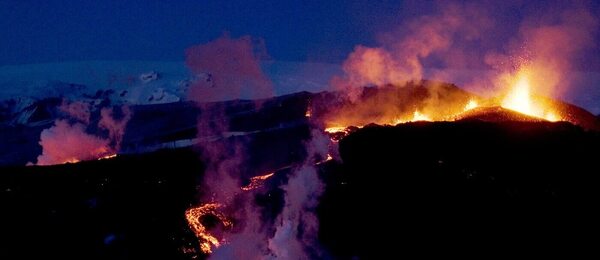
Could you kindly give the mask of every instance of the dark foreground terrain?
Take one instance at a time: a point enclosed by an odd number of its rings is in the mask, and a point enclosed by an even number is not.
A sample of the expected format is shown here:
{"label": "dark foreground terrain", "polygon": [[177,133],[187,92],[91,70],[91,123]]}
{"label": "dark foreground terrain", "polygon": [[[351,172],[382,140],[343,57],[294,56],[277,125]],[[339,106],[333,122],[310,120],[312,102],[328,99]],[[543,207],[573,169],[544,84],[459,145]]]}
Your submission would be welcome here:
{"label": "dark foreground terrain", "polygon": [[391,127],[372,126],[364,128],[340,141],[340,152],[344,164],[330,167],[323,176],[328,179],[327,191],[320,204],[321,238],[323,244],[337,256],[371,258],[383,253],[402,256],[477,252],[482,249],[485,253],[479,257],[518,253],[522,249],[539,253],[547,253],[568,249],[571,254],[593,249],[597,240],[592,238],[598,231],[598,214],[595,206],[600,198],[598,149],[600,144],[600,135],[596,132],[586,132],[568,123],[528,122],[510,122],[496,123],[471,121],[467,122],[412,123]]}
{"label": "dark foreground terrain", "polygon": [[[468,122],[411,123],[392,127],[368,126],[353,133],[339,142],[341,162],[332,161],[321,166],[321,175],[327,186],[318,209],[320,224],[319,239],[324,251],[324,257],[369,259],[382,255],[399,257],[403,256],[471,252],[485,248],[487,256],[511,252],[524,248],[534,251],[554,252],[576,244],[575,254],[597,246],[599,186],[599,160],[600,135],[566,123],[522,122]],[[124,155],[115,159],[47,167],[13,167],[0,169],[0,237],[0,259],[191,259],[195,254],[184,253],[184,248],[197,247],[194,235],[187,227],[183,213],[189,206],[197,204],[198,187],[204,167],[195,149],[175,149],[139,155]],[[288,154],[267,167],[274,169],[302,159],[301,140],[308,135],[308,129],[300,128],[291,132],[263,135],[247,149],[268,150],[263,158],[271,158],[273,154]],[[268,185],[273,196],[282,196],[277,187],[282,181],[274,178]],[[260,202],[265,208],[277,209],[282,200],[273,199]],[[248,163],[261,165],[260,160]]]}

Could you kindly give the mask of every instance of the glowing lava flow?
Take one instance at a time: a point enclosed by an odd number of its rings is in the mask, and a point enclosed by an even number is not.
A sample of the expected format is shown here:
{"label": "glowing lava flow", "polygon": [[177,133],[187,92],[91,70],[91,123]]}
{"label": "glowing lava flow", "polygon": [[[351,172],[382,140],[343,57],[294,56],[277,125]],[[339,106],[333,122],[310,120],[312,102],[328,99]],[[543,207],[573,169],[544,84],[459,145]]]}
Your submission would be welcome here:
{"label": "glowing lava flow", "polygon": [[[222,223],[225,228],[231,228],[234,223],[218,210],[224,206],[218,203],[208,203],[198,207],[194,207],[189,209],[184,213],[189,226],[199,240],[201,251],[206,254],[212,253],[213,248],[219,247],[225,241],[217,239],[217,237],[210,233],[206,226],[201,221],[202,217],[209,215],[216,217]],[[275,174],[274,172],[264,175],[252,177],[249,184],[240,188],[243,191],[250,191],[259,188],[264,182]]]}
{"label": "glowing lava flow", "polygon": [[102,160],[109,159],[117,157],[117,154],[110,154],[99,158],[98,160]]}
{"label": "glowing lava flow", "polygon": [[[109,159],[117,157],[117,156],[116,152],[115,154],[101,155],[95,160],[102,160]],[[82,161],[82,160],[75,158],[70,158],[72,159],[67,159],[65,160],[61,163],[59,164],[67,164],[78,163]]]}
{"label": "glowing lava flow", "polygon": [[393,122],[393,125],[401,124],[410,122],[427,121],[433,121],[430,117],[424,114],[423,114],[417,110],[415,110],[413,114],[412,118],[408,119],[409,120],[398,119]]}
{"label": "glowing lava flow", "polygon": [[[225,206],[222,204],[212,202],[214,203],[207,203],[197,207],[190,208],[184,213],[189,226],[195,234],[199,241],[201,251],[205,254],[209,254],[212,253],[213,249],[218,247],[227,242],[222,239],[220,240],[208,230],[208,229],[201,221],[204,216],[214,216],[222,223],[223,227],[229,229],[233,227],[233,222],[220,210]],[[275,172],[293,167],[294,166],[287,166],[277,169],[276,171],[263,175],[252,177],[249,184],[240,188],[243,192],[251,191],[260,188],[264,183],[268,179],[275,175]],[[328,153],[326,158],[314,164],[317,165],[333,160],[333,157]],[[188,249],[184,249],[185,252]]]}
{"label": "glowing lava flow", "polygon": [[265,175],[257,176],[250,178],[250,183],[246,186],[241,187],[242,192],[243,191],[247,191],[255,189],[261,186],[264,182],[266,180],[274,175],[274,172]]}
{"label": "glowing lava flow", "polygon": [[219,247],[222,241],[221,241],[213,235],[209,233],[207,229],[201,221],[202,216],[211,215],[219,219],[223,226],[227,228],[231,228],[234,224],[223,214],[217,210],[223,206],[217,203],[209,203],[201,206],[188,209],[185,214],[188,224],[200,241],[200,248],[202,252],[207,253],[212,253],[212,247]]}
{"label": "glowing lava flow", "polygon": [[502,101],[501,106],[527,115],[545,119],[552,122],[561,120],[558,116],[548,108],[541,104],[533,102],[531,93],[530,76],[525,69],[517,74],[516,81],[511,89]]}
{"label": "glowing lava flow", "polygon": [[334,126],[336,127],[329,127],[324,129],[325,132],[330,134],[343,132],[347,132],[347,127],[343,126],[337,127],[339,126]]}
{"label": "glowing lava flow", "polygon": [[72,159],[68,159],[66,160],[62,163],[60,164],[65,164],[76,163],[80,162],[80,160],[73,158]]}
{"label": "glowing lava flow", "polygon": [[320,165],[329,161],[333,160],[333,157],[329,154],[327,154],[326,158],[322,160],[315,163],[315,165]]}

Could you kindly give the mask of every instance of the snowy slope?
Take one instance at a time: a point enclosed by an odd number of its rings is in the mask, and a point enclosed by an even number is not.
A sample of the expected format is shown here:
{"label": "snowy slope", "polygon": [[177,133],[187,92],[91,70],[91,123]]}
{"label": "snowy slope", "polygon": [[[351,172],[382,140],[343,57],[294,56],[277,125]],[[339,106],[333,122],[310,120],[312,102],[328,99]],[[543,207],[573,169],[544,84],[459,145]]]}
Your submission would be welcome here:
{"label": "snowy slope", "polygon": [[[196,79],[190,73],[183,62],[125,61],[85,61],[48,64],[31,64],[0,67],[0,119],[3,114],[13,114],[20,111],[41,99],[51,97],[63,97],[74,100],[89,100],[93,102],[100,102],[105,98],[109,98],[112,104],[156,104],[176,102],[185,99],[189,86]],[[273,82],[276,96],[304,91],[315,92],[326,90],[332,76],[343,74],[340,64],[309,63],[303,62],[279,62],[267,61],[262,65],[265,72]],[[596,114],[600,113],[600,72],[576,72],[568,74],[565,78],[574,85],[560,97],[564,100],[581,106]],[[449,70],[441,71],[428,68],[425,72],[425,78],[448,81],[476,92],[482,89],[470,88],[482,75],[492,72],[469,70]]]}
{"label": "snowy slope", "polygon": [[[142,104],[169,103],[184,98],[189,85],[194,79],[185,66],[183,62],[110,61],[90,61],[50,64],[41,64],[6,66],[0,67],[0,100],[16,97],[29,97],[38,98],[58,96],[74,97],[87,95],[92,96],[99,90],[110,90],[115,91],[114,102],[119,103]],[[276,95],[288,94],[305,90],[310,91],[320,91],[324,89],[332,75],[340,72],[339,65],[308,63],[278,62],[269,62],[264,64],[265,73],[274,81]]]}
{"label": "snowy slope", "polygon": [[[126,104],[135,105],[172,103],[185,100],[189,87],[196,79],[188,70],[183,62],[112,61],[87,61],[49,64],[38,64],[7,66],[0,67],[0,122],[8,120],[12,123],[27,124],[29,116],[38,109],[39,104],[43,99],[56,97],[89,102],[93,105],[108,101],[114,105]],[[265,62],[264,67],[265,72],[272,79],[275,89],[274,95],[282,95],[306,90],[315,92],[325,89],[329,80],[333,74],[341,72],[339,66],[328,64],[296,63],[287,62]]]}

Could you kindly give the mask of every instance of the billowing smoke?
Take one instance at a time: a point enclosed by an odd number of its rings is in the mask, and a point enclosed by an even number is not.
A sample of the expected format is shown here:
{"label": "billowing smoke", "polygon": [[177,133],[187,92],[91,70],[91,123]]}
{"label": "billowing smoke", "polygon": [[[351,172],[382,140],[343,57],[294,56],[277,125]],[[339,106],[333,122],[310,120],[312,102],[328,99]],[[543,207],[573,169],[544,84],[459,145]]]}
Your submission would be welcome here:
{"label": "billowing smoke", "polygon": [[278,259],[312,259],[320,257],[320,250],[317,239],[319,223],[315,211],[324,188],[324,184],[318,176],[318,172],[315,166],[315,161],[324,160],[327,156],[330,142],[328,137],[320,131],[316,130],[312,132],[312,138],[306,145],[308,156],[303,165],[295,171],[288,181],[288,183],[283,187],[286,193],[285,202],[285,206],[282,212],[278,217],[276,221],[276,230],[274,236],[269,239],[269,248],[271,255]]}
{"label": "billowing smoke", "polygon": [[[216,40],[203,44],[191,47],[186,50],[186,63],[190,70],[198,76],[206,77],[196,82],[191,87],[188,98],[196,102],[201,109],[201,114],[198,119],[198,139],[203,140],[211,140],[223,138],[226,133],[230,131],[229,120],[223,107],[208,102],[214,101],[233,100],[245,97],[254,99],[273,95],[272,83],[264,74],[260,66],[260,58],[265,55],[265,50],[255,46],[256,41],[249,36],[245,36],[235,39],[226,34]],[[219,141],[215,142],[205,142],[200,145],[203,159],[207,162],[204,185],[209,192],[211,199],[222,203],[229,202],[239,190],[240,184],[240,171],[245,155],[243,151],[244,144],[239,142],[227,143]]]}
{"label": "billowing smoke", "polygon": [[[237,218],[243,218],[241,223],[243,227],[228,235],[226,244],[216,249],[210,256],[213,259],[313,259],[321,257],[321,249],[318,243],[318,231],[319,223],[315,212],[320,196],[324,190],[324,185],[318,175],[317,164],[326,160],[329,149],[330,139],[319,130],[313,130],[311,139],[306,142],[307,156],[304,162],[292,172],[286,184],[281,187],[285,192],[284,206],[282,211],[273,222],[274,226],[265,226],[269,221],[263,223],[260,213],[260,208],[253,204],[251,198],[245,197],[245,203],[234,213]],[[249,193],[250,197],[255,194]]]}
{"label": "billowing smoke", "polygon": [[[461,112],[461,106],[466,106],[471,98],[456,91],[451,91],[435,82],[457,83],[462,87],[488,97],[504,96],[525,74],[533,94],[554,97],[573,87],[568,75],[576,69],[583,69],[576,64],[581,58],[583,51],[595,46],[594,40],[598,27],[598,19],[584,3],[574,2],[549,3],[531,10],[522,7],[527,4],[519,1],[501,3],[490,1],[467,3],[439,1],[431,14],[409,20],[379,36],[380,45],[373,47],[358,45],[343,64],[344,74],[333,78],[331,82],[332,86],[347,93],[350,103],[341,108],[333,109],[329,116],[327,126],[364,125],[369,123],[390,124],[405,121],[414,113],[424,113],[434,120],[448,120],[443,115],[452,115]],[[421,78],[430,80],[426,94],[413,93],[407,96],[418,97],[422,100],[399,99],[393,92],[364,98],[363,86],[391,87],[419,86]],[[523,10],[522,17],[515,19],[514,10]],[[440,104],[440,100],[448,104],[457,104],[449,106]]]}
{"label": "billowing smoke", "polygon": [[235,203],[240,206],[230,214],[241,222],[236,224],[236,229],[227,235],[229,243],[227,249],[215,251],[212,256],[217,259],[246,258],[250,259],[263,254],[266,247],[266,239],[258,211],[255,206],[247,196],[241,196],[240,192],[243,164],[247,157],[244,149],[246,144],[244,139],[226,139],[227,132],[231,131],[229,119],[224,107],[216,103],[208,103],[212,101],[234,100],[241,98],[259,98],[273,96],[272,82],[264,75],[260,66],[260,59],[264,53],[257,52],[256,41],[249,36],[244,36],[237,39],[232,38],[227,34],[216,40],[186,49],[186,63],[190,69],[199,79],[191,87],[188,98],[196,103],[201,110],[197,126],[200,152],[202,160],[206,163],[206,167],[202,184],[202,201],[216,203],[225,207],[231,207]]}
{"label": "billowing smoke", "polygon": [[128,122],[131,118],[132,114],[128,106],[121,106],[116,111],[114,107],[105,108],[101,109],[101,118],[98,124],[99,127],[108,131],[108,140],[110,140],[110,144],[115,152],[119,150],[121,146],[121,142],[125,133],[126,126]]}
{"label": "billowing smoke", "polygon": [[90,134],[87,130],[90,123],[91,117],[90,107],[88,103],[78,102],[69,103],[65,102],[59,108],[65,115],[68,119],[57,119],[52,127],[41,132],[39,144],[42,146],[42,154],[37,157],[37,165],[50,165],[87,160],[92,160],[115,154],[119,151],[121,141],[127,124],[132,114],[127,106],[120,108],[120,114],[117,115],[113,114],[113,108],[106,108],[102,109],[98,127],[108,132],[106,137],[99,135]]}
{"label": "billowing smoke", "polygon": [[383,86],[387,84],[402,86],[408,81],[421,80],[425,75],[424,62],[437,60],[436,66],[464,66],[468,59],[466,48],[479,42],[483,32],[494,24],[486,15],[486,11],[477,4],[461,4],[439,3],[435,13],[417,18],[408,22],[398,29],[382,35],[381,46],[375,47],[369,47],[358,45],[343,64],[344,76],[333,78],[332,85],[338,89],[348,91],[353,100],[357,95],[356,89],[368,85]]}
{"label": "billowing smoke", "polygon": [[582,51],[594,46],[594,36],[598,28],[598,19],[584,6],[575,5],[575,7],[564,8],[560,9],[551,8],[544,10],[543,15],[538,14],[524,19],[521,24],[518,34],[506,47],[503,52],[490,52],[485,56],[485,61],[496,70],[500,72],[495,82],[497,88],[501,88],[510,82],[514,77],[515,71],[524,70],[530,75],[530,82],[537,93],[549,96],[560,94],[571,87],[570,81],[567,77],[568,73],[582,67],[577,68],[577,60],[581,60]]}
{"label": "billowing smoke", "polygon": [[91,112],[90,109],[90,104],[85,102],[80,101],[70,102],[70,103],[63,100],[63,102],[59,108],[60,111],[64,113],[71,118],[86,125],[89,124]]}
{"label": "billowing smoke", "polygon": [[49,165],[60,164],[68,162],[77,162],[83,160],[92,160],[110,154],[111,150],[108,139],[105,139],[86,133],[86,125],[79,123],[70,124],[67,120],[56,120],[55,125],[48,129],[43,130],[40,136],[40,144],[42,147],[42,154],[37,159],[37,165]]}
{"label": "billowing smoke", "polygon": [[[253,203],[254,193],[244,193],[241,189],[242,172],[249,156],[246,150],[247,138],[227,138],[227,132],[231,131],[228,114],[224,107],[210,101],[268,97],[274,94],[271,81],[263,73],[260,67],[260,58],[264,56],[265,50],[255,46],[256,41],[248,36],[235,39],[226,35],[211,42],[189,48],[186,52],[186,63],[199,78],[203,78],[191,87],[189,99],[196,101],[201,110],[198,120],[198,134],[201,156],[206,165],[202,186],[203,201],[223,205],[229,216],[237,220],[235,227],[224,235],[228,243],[214,249],[211,258],[220,259],[263,259],[267,258],[298,259],[306,258],[307,250],[315,252],[318,221],[312,212],[317,204],[317,199],[323,188],[314,168],[315,158],[325,159],[323,149],[316,149],[329,140],[320,134],[321,138],[314,134],[313,141],[307,143],[309,156],[303,166],[295,172],[284,189],[286,193],[284,210],[275,221],[275,226],[265,226],[259,207]],[[260,109],[261,104],[255,102],[254,109]]]}
{"label": "billowing smoke", "polygon": [[226,34],[221,37],[208,43],[191,47],[186,50],[186,64],[194,74],[205,76],[200,80],[196,81],[191,88],[189,96],[190,99],[198,102],[204,102],[230,100],[241,98],[254,99],[269,97],[273,95],[273,89],[272,82],[263,72],[260,65],[260,59],[266,56],[266,51],[261,41],[254,39],[249,36],[245,36],[235,39]]}

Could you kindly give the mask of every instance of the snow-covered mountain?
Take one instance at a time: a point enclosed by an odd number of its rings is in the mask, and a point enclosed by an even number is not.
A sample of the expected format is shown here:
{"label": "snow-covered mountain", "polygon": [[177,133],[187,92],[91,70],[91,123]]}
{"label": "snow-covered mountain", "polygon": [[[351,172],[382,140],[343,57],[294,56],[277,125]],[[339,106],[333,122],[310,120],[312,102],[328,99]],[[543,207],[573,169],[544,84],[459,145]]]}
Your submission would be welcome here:
{"label": "snow-covered mountain", "polygon": [[[47,98],[64,98],[70,100],[86,101],[95,104],[109,102],[113,105],[129,104],[134,105],[170,103],[185,100],[189,86],[198,78],[190,73],[183,62],[114,61],[88,61],[48,64],[35,64],[8,66],[0,67],[0,122],[9,119],[11,123],[27,123],[29,115],[36,110],[39,102]],[[333,75],[341,73],[340,65],[313,63],[278,62],[264,62],[263,67],[265,72],[273,81],[276,95],[281,95],[304,91],[316,92],[326,89],[328,82]]]}
{"label": "snow-covered mountain", "polygon": [[[30,122],[29,118],[47,98],[62,98],[89,102],[96,105],[109,103],[113,105],[129,104],[134,105],[171,103],[185,100],[190,86],[198,77],[191,74],[183,62],[127,61],[84,61],[62,63],[17,65],[0,67],[0,121],[21,124]],[[330,81],[333,76],[342,74],[341,65],[320,63],[265,61],[262,65],[264,71],[274,84],[274,95],[284,95],[302,91],[317,92],[326,90]],[[600,72],[575,72],[567,75],[568,81],[574,85],[562,93],[560,98],[583,107],[596,114],[600,113]],[[492,73],[488,71],[456,70],[446,70],[426,69],[424,77],[438,79],[468,88],[485,74]],[[467,89],[476,93],[479,89]]]}

